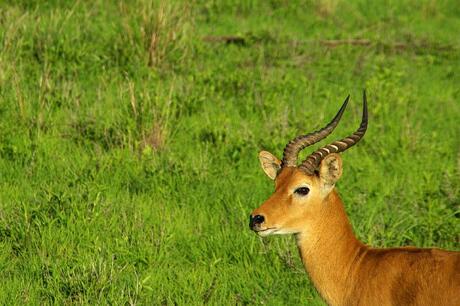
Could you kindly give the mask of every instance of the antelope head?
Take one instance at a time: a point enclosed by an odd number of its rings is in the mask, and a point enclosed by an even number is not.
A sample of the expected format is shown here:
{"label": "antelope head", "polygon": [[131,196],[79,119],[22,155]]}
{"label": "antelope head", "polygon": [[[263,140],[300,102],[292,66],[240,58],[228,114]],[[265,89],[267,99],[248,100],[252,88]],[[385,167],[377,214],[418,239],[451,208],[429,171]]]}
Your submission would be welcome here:
{"label": "antelope head", "polygon": [[351,135],[347,137],[324,146],[307,157],[301,164],[297,166],[297,160],[299,152],[306,147],[318,142],[328,136],[338,124],[349,101],[349,95],[340,109],[330,123],[323,128],[309,134],[296,137],[287,144],[284,150],[282,161],[267,151],[260,151],[259,156],[260,164],[267,176],[275,181],[275,192],[260,207],[254,210],[250,216],[250,228],[261,236],[266,236],[272,234],[296,234],[302,232],[309,220],[321,214],[325,201],[334,189],[335,184],[342,174],[342,162],[339,154],[357,143],[365,134],[368,119],[366,95],[364,91],[363,96],[363,112],[362,119],[359,129]]}

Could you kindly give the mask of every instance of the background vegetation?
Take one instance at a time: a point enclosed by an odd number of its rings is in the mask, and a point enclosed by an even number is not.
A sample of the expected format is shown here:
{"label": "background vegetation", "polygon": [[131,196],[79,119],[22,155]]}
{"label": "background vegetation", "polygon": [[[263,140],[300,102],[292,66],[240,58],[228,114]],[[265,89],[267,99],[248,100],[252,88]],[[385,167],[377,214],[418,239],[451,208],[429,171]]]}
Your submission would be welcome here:
{"label": "background vegetation", "polygon": [[281,0],[171,1],[7,1],[0,3],[0,253],[0,304],[215,304],[323,305],[300,264],[293,237],[259,238],[248,230],[248,214],[271,194],[272,184],[258,167],[257,152],[264,148],[280,156],[286,142],[296,135],[320,127],[332,117],[349,92],[353,98],[334,137],[342,137],[358,128],[362,88],[367,88],[371,121],[365,140],[344,154],[344,175],[338,185],[358,238],[375,246],[416,245],[460,249],[460,143],[459,138],[460,100],[460,7],[456,0],[392,1],[285,1]]}

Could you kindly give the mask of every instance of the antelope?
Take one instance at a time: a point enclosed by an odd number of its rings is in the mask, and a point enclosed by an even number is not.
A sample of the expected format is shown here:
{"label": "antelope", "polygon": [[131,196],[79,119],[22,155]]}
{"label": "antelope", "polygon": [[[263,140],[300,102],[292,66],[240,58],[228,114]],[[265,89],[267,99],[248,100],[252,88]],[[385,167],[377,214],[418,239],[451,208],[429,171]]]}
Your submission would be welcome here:
{"label": "antelope", "polygon": [[363,92],[363,112],[360,126],[352,135],[324,146],[307,157],[301,164],[297,165],[298,154],[303,149],[323,139],[331,133],[338,124],[349,101],[349,95],[333,119],[323,128],[309,134],[296,137],[286,145],[281,161],[269,152],[263,150],[259,154],[260,164],[266,175],[275,182],[275,191],[260,207],[254,210],[250,216],[250,228],[262,237],[275,234],[294,234],[304,268],[322,298],[330,305],[460,305],[460,252],[450,251],[433,248],[400,247],[390,248],[373,248],[364,244],[356,238],[335,185],[342,174],[342,161],[339,154],[359,142],[367,130],[368,118],[366,92]]}

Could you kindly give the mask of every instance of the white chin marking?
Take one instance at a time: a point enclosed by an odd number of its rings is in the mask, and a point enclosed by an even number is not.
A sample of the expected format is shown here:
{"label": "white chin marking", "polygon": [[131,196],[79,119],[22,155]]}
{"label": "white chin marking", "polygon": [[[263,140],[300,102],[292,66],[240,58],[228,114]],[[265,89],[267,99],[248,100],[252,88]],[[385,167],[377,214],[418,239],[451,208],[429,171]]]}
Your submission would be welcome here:
{"label": "white chin marking", "polygon": [[262,237],[265,237],[271,235],[279,235],[290,234],[294,234],[297,232],[288,230],[274,228],[270,228],[262,231],[257,232],[258,235]]}
{"label": "white chin marking", "polygon": [[280,230],[275,230],[277,231],[273,234],[282,235],[291,234],[295,234],[298,232],[293,230],[292,230],[278,229]]}
{"label": "white chin marking", "polygon": [[265,237],[273,234],[276,233],[277,230],[275,229],[268,229],[261,231],[257,232],[258,235],[262,237]]}

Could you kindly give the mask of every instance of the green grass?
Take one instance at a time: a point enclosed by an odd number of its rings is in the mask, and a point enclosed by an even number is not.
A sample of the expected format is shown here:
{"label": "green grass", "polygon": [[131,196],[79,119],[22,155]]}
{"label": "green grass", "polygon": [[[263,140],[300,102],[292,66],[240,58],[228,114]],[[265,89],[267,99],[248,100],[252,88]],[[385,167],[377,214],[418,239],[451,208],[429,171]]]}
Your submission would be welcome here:
{"label": "green grass", "polygon": [[[460,8],[455,1],[338,1],[238,1],[153,2],[139,0],[130,5],[115,1],[23,1],[4,1],[0,5],[0,250],[1,304],[213,304],[324,305],[302,268],[292,236],[261,239],[248,230],[248,214],[271,194],[273,186],[260,169],[256,154],[263,148],[280,156],[285,144],[296,135],[321,127],[331,118],[349,92],[353,99],[333,137],[342,137],[358,128],[362,88],[367,88],[371,121],[364,141],[343,154],[345,172],[338,186],[356,233],[365,242],[379,247],[406,245],[460,249],[460,95],[458,66],[460,62]],[[244,45],[205,41],[206,36],[237,35],[245,39]],[[368,39],[371,44],[328,47],[322,41]]]}

